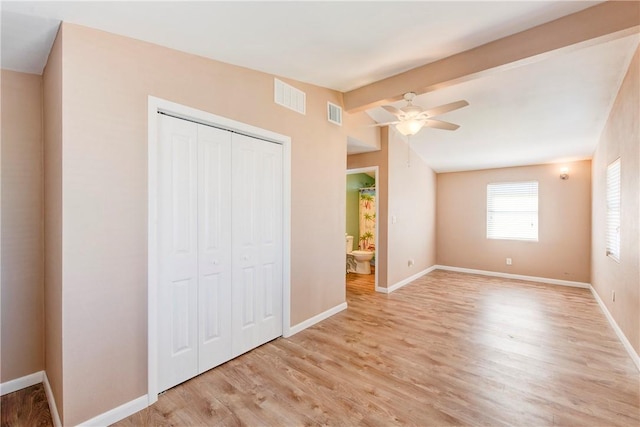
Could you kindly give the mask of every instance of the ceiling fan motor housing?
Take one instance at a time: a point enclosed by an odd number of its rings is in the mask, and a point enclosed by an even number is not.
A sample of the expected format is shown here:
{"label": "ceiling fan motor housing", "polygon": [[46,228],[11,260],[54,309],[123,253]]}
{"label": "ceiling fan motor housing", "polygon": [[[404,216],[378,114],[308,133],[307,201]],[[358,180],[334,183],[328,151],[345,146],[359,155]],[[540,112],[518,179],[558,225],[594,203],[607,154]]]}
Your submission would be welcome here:
{"label": "ceiling fan motor housing", "polygon": [[403,95],[405,101],[411,103],[416,96],[417,96],[415,92],[408,92]]}

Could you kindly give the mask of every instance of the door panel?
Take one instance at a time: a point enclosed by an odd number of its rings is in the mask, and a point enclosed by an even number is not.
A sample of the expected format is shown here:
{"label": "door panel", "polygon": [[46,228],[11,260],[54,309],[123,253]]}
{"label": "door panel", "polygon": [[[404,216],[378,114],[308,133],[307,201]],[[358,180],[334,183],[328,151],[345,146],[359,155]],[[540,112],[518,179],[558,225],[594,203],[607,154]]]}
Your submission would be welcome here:
{"label": "door panel", "polygon": [[190,290],[193,286],[191,279],[172,282],[171,287],[172,308],[171,313],[171,323],[172,327],[171,336],[171,356],[173,357],[191,349],[190,331],[191,327],[190,322],[191,313],[190,300]]}
{"label": "door panel", "polygon": [[198,182],[199,186],[198,211],[199,246],[198,265],[199,291],[199,374],[231,359],[231,232],[231,133],[204,125],[198,125]]}
{"label": "door panel", "polygon": [[159,156],[158,221],[159,232],[158,241],[160,258],[158,293],[159,303],[158,316],[159,374],[158,378],[160,390],[165,390],[197,374],[198,353],[197,330],[197,294],[198,290],[197,265],[197,125],[184,121],[161,115],[159,123]]}
{"label": "door panel", "polygon": [[242,269],[242,279],[238,284],[239,291],[238,293],[242,295],[242,322],[241,326],[243,330],[254,327],[256,323],[254,306],[256,289],[255,288],[255,268],[251,267],[246,267]]}
{"label": "door panel", "polygon": [[275,315],[274,299],[273,296],[277,291],[274,287],[274,264],[266,264],[263,266],[264,270],[264,295],[262,307],[263,312],[262,313],[263,318],[268,319]]}
{"label": "door panel", "polygon": [[224,333],[221,324],[223,323],[220,315],[219,306],[222,304],[221,291],[222,284],[220,274],[211,274],[202,276],[201,288],[202,304],[200,305],[203,313],[204,325],[201,343],[206,344],[210,343],[221,338]]}
{"label": "door panel", "polygon": [[232,159],[233,169],[232,176],[233,204],[232,210],[234,214],[232,227],[234,238],[232,244],[233,263],[232,294],[233,305],[232,322],[233,333],[232,338],[234,357],[281,335],[282,329],[282,149],[280,145],[267,142],[246,136],[234,134],[232,141]]}

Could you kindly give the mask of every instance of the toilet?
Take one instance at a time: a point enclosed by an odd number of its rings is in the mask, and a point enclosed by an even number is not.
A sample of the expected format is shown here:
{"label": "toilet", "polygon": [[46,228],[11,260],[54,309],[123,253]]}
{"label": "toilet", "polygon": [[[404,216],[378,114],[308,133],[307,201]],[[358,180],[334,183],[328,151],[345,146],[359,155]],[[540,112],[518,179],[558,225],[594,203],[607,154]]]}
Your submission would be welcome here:
{"label": "toilet", "polygon": [[370,261],[373,259],[374,253],[373,251],[360,250],[356,250],[351,252],[355,259],[356,263],[356,269],[355,273],[360,274],[371,274],[371,270]]}
{"label": "toilet", "polygon": [[347,268],[347,272],[353,272],[359,274],[371,274],[370,262],[374,255],[374,251],[353,250],[353,245],[354,237],[347,235],[346,240]]}

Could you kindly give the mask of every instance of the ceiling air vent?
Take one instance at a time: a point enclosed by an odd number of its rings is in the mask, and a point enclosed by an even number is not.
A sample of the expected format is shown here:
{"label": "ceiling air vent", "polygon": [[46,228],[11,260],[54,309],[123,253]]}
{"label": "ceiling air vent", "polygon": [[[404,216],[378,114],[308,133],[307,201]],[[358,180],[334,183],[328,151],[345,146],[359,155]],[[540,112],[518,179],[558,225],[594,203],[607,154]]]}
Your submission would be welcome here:
{"label": "ceiling air vent", "polygon": [[342,125],[342,108],[339,106],[330,102],[328,102],[328,121],[337,125]]}
{"label": "ceiling air vent", "polygon": [[295,111],[301,114],[306,114],[306,94],[303,92],[277,79],[274,79],[274,102],[280,105]]}

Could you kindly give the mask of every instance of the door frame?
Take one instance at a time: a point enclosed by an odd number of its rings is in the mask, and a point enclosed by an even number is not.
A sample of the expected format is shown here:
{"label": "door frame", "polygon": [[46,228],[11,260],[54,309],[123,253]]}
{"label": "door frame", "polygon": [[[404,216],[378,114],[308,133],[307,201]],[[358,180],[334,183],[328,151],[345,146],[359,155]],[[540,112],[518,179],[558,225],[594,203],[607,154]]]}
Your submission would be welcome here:
{"label": "door frame", "polygon": [[[379,184],[378,180],[379,176],[379,166],[368,166],[370,167],[365,167],[346,170],[346,175],[358,174],[360,173],[373,172],[376,186],[376,195],[375,212],[376,216],[374,245],[376,249],[376,262],[374,276],[374,289],[378,292],[382,292],[378,285],[379,267],[380,258],[378,256],[378,252],[379,244],[378,246],[379,232],[379,202],[378,198],[379,194]],[[346,275],[345,277],[345,288],[346,286]]]}
{"label": "door frame", "polygon": [[148,406],[158,401],[158,380],[157,376],[158,362],[157,292],[158,284],[158,237],[157,210],[158,182],[157,178],[158,168],[158,112],[164,112],[176,117],[246,135],[282,145],[283,149],[283,261],[282,269],[283,277],[283,336],[290,336],[290,284],[291,270],[290,266],[291,242],[291,138],[287,136],[163,99],[148,95],[148,144],[147,148],[148,162],[148,254],[147,258],[148,264],[147,278],[148,302]]}

